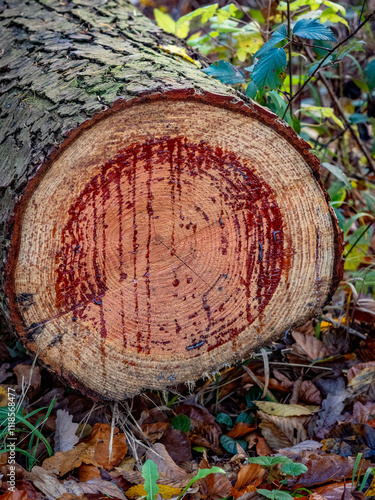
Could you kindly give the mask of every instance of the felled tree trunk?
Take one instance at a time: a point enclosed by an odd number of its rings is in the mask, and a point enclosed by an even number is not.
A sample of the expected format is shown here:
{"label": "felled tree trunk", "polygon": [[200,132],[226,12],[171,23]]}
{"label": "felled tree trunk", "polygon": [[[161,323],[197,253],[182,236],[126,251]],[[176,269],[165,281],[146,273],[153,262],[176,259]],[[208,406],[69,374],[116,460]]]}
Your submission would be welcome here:
{"label": "felled tree trunk", "polygon": [[199,68],[199,56],[189,51],[190,60],[170,54],[181,41],[165,34],[123,0],[105,1],[10,0],[2,3],[1,22],[1,155],[1,277],[5,292],[1,297],[3,314],[29,351],[38,354],[39,360],[69,383],[91,395],[120,400],[145,388],[161,389],[210,374],[248,354],[317,314],[332,294],[340,278],[341,235],[319,179],[319,163],[306,144],[280,119],[254,102],[242,101],[233,90],[208,77]]}

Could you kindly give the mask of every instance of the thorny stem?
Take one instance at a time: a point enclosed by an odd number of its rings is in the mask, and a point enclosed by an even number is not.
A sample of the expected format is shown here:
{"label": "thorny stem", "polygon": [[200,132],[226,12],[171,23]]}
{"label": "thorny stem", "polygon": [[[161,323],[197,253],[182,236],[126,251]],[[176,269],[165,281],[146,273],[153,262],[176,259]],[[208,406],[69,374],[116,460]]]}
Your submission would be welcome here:
{"label": "thorny stem", "polygon": [[358,25],[358,26],[353,32],[327,52],[327,54],[321,60],[319,64],[297,92],[290,99],[285,109],[283,114],[282,119],[284,119],[287,112],[298,95],[303,91],[306,86],[312,79],[320,69],[331,54],[353,37],[357,33],[375,14],[375,9],[372,13],[367,16],[363,22]]}
{"label": "thorny stem", "polygon": [[367,232],[374,223],[375,221],[375,219],[368,224],[364,230],[355,241],[348,251],[344,257],[345,258],[349,257],[348,256],[355,247],[360,240]]}

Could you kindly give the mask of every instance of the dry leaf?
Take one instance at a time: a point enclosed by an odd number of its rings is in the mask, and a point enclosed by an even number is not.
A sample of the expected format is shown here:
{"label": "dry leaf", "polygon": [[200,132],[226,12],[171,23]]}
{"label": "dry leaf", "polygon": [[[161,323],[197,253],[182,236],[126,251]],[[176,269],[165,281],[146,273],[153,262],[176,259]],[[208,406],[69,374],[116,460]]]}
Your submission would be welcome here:
{"label": "dry leaf", "polygon": [[1,384],[0,387],[0,407],[4,407],[8,406],[8,390],[4,387]]}
{"label": "dry leaf", "polygon": [[308,406],[310,407],[294,404],[290,405],[265,401],[255,401],[254,404],[261,410],[266,413],[270,415],[286,417],[296,416],[311,415],[317,412],[320,408],[316,406]]}
{"label": "dry leaf", "polygon": [[102,493],[113,498],[117,498],[121,500],[126,500],[126,498],[117,486],[109,481],[105,481],[100,478],[96,478],[83,483],[78,483],[73,480],[69,480],[59,481],[54,474],[49,473],[44,469],[35,465],[31,472],[27,473],[27,478],[50,500],[55,500],[67,493],[78,496],[87,493]]}
{"label": "dry leaf", "polygon": [[238,474],[237,480],[234,486],[233,496],[237,498],[246,492],[254,490],[245,490],[249,485],[257,487],[261,483],[262,479],[266,473],[266,471],[263,467],[258,464],[247,464],[241,468]]}
{"label": "dry leaf", "polygon": [[10,368],[10,364],[9,363],[5,363],[0,366],[0,383],[4,382],[6,379],[13,375],[13,372],[10,372],[6,371]]}
{"label": "dry leaf", "polygon": [[161,438],[164,433],[170,426],[171,425],[167,422],[154,422],[156,423],[143,424],[142,426],[142,430],[144,433],[147,439],[152,443],[153,443]]}
{"label": "dry leaf", "polygon": [[314,383],[309,380],[302,381],[299,390],[299,398],[304,402],[308,404],[319,405],[322,403],[322,398],[321,394],[319,390]]}
{"label": "dry leaf", "polygon": [[78,428],[79,424],[73,422],[73,416],[64,410],[57,410],[56,416],[57,416],[56,420],[55,443],[54,452],[63,452],[71,450],[74,446],[79,440],[78,436],[76,436],[76,432]]}
{"label": "dry leaf", "polygon": [[[177,488],[166,485],[159,485],[159,493],[163,499],[168,500],[174,496],[178,496],[181,492],[181,488]],[[147,494],[142,484],[138,484],[133,486],[126,491],[126,498],[136,498],[146,496]]]}
{"label": "dry leaf", "polygon": [[257,427],[253,425],[241,422],[238,422],[227,434],[227,436],[233,439],[237,439],[247,435],[255,430],[256,430]]}
{"label": "dry leaf", "polygon": [[40,386],[41,382],[41,378],[40,369],[38,366],[21,363],[14,367],[13,371],[16,375],[17,379],[17,384],[21,386],[22,384],[26,385],[30,385],[31,388],[35,389]]}
{"label": "dry leaf", "polygon": [[161,438],[160,441],[165,447],[167,451],[174,461],[179,465],[192,459],[191,447],[191,443],[189,439],[185,433],[179,430],[170,428],[165,431],[165,432]]}
{"label": "dry leaf", "polygon": [[283,448],[290,447],[303,441],[308,437],[303,425],[306,421],[306,417],[280,417],[259,412],[259,415],[262,421],[259,426],[267,443],[274,451]]}
{"label": "dry leaf", "polygon": [[293,350],[306,357],[313,361],[317,359],[321,359],[329,356],[329,352],[327,348],[323,346],[322,341],[318,339],[314,336],[308,335],[295,331],[292,334],[294,339],[297,343],[293,346]]}
{"label": "dry leaf", "polygon": [[375,367],[375,361],[369,361],[371,362],[361,363],[357,364],[350,368],[347,373],[348,383],[350,384],[351,381],[362,372],[363,369],[371,367]]}
{"label": "dry leaf", "polygon": [[373,421],[375,417],[375,402],[367,402],[364,406],[360,401],[356,401],[353,406],[353,414],[347,413],[344,414],[345,419],[345,423],[368,423]]}
{"label": "dry leaf", "polygon": [[95,445],[95,451],[94,458],[95,462],[104,468],[104,469],[109,470],[116,466],[127,453],[127,447],[125,434],[119,432],[119,430],[116,426],[113,430],[113,434],[111,456],[109,447],[111,440],[111,426],[107,424],[98,423],[93,426],[91,434],[86,440],[87,446]]}
{"label": "dry leaf", "polygon": [[217,474],[213,473],[200,480],[199,483],[200,487],[199,488],[201,494],[208,500],[220,500],[224,498],[229,496],[231,492],[231,484],[228,478],[221,474]]}
{"label": "dry leaf", "polygon": [[95,461],[94,457],[96,449],[96,443],[92,443],[89,445],[85,443],[80,443],[74,448],[66,452],[59,452],[44,461],[42,465],[44,470],[58,475],[63,476],[72,470],[79,467],[82,463],[87,464],[91,464],[99,467],[99,464]]}
{"label": "dry leaf", "polygon": [[17,489],[14,490],[16,491],[10,491],[2,495],[3,500],[29,500],[30,498],[27,494],[27,492],[25,491],[20,491]]}
{"label": "dry leaf", "polygon": [[266,441],[263,437],[259,437],[257,438],[256,451],[259,456],[269,456],[273,454],[272,450],[271,449],[268,445]]}
{"label": "dry leaf", "polygon": [[181,468],[175,463],[167,451],[164,445],[160,443],[155,443],[152,448],[147,450],[146,457],[154,461],[158,469],[159,475],[163,474],[165,476],[171,479],[178,480],[189,480],[190,476]]}
{"label": "dry leaf", "polygon": [[97,477],[101,477],[100,472],[100,471],[97,467],[93,465],[81,464],[81,465],[78,469],[78,475],[80,482],[85,482]]}

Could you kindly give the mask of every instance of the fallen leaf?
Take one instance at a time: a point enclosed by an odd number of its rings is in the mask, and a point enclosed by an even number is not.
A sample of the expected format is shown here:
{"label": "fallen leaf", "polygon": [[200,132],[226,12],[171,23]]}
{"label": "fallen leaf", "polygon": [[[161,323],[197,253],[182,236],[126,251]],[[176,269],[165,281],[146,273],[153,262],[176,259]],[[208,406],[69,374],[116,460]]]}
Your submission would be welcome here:
{"label": "fallen leaf", "polygon": [[256,491],[257,486],[261,484],[263,478],[266,473],[266,471],[261,465],[257,464],[247,464],[241,468],[237,476],[237,480],[234,486],[231,490],[232,494],[236,499],[240,497],[245,493]]}
{"label": "fallen leaf", "polygon": [[146,458],[154,461],[157,467],[160,477],[163,473],[163,475],[171,479],[178,480],[184,480],[189,481],[190,477],[185,471],[176,464],[167,451],[164,445],[160,443],[155,443],[152,448],[147,450],[146,454]]}
{"label": "fallen leaf", "polygon": [[8,491],[7,493],[3,494],[2,495],[3,500],[30,500],[30,498],[27,493],[26,491],[21,491],[17,489],[14,490],[16,491]]}
{"label": "fallen leaf", "polygon": [[349,379],[348,389],[352,395],[356,397],[360,396],[365,397],[371,400],[375,400],[375,362],[371,362],[367,363],[362,363],[351,368],[348,372],[348,381]]}
{"label": "fallen leaf", "polygon": [[208,475],[199,481],[199,490],[202,495],[208,500],[220,500],[226,497],[230,496],[231,490],[231,483],[227,477],[221,474],[217,474],[213,473]]}
{"label": "fallen leaf", "polygon": [[40,386],[41,382],[41,376],[39,367],[35,365],[29,365],[24,363],[20,363],[13,368],[14,373],[16,374],[17,380],[18,385],[22,386],[22,384],[26,385],[30,385],[31,388],[35,389]]}
{"label": "fallen leaf", "polygon": [[364,363],[359,363],[355,365],[348,370],[347,375],[349,385],[351,381],[362,372],[363,369],[373,367],[375,368],[375,361],[372,361]]}
{"label": "fallen leaf", "polygon": [[173,55],[176,55],[188,61],[193,64],[199,68],[201,68],[201,63],[198,61],[193,59],[187,54],[186,49],[173,45],[159,45],[158,47],[165,52],[169,53]]}
{"label": "fallen leaf", "polygon": [[49,458],[45,459],[42,465],[43,470],[62,476],[63,476],[72,470],[79,467],[82,463],[87,464],[91,464],[99,467],[99,463],[95,461],[94,457],[96,449],[96,443],[92,443],[89,445],[85,443],[80,443],[74,448],[66,452],[59,452]]}
{"label": "fallen leaf", "polygon": [[329,429],[337,422],[341,419],[343,419],[342,412],[345,406],[344,402],[349,393],[345,390],[335,395],[330,393],[329,393],[322,403],[322,410],[316,418],[316,419],[312,426],[313,431],[317,437],[321,439],[324,438]]}
{"label": "fallen leaf", "polygon": [[296,416],[311,415],[317,412],[320,408],[316,406],[308,406],[310,407],[294,404],[285,404],[277,403],[266,401],[255,401],[254,404],[261,410],[269,415],[280,416],[285,417]]}
{"label": "fallen leaf", "polygon": [[299,461],[309,469],[306,473],[288,480],[288,487],[301,487],[310,488],[325,483],[339,481],[344,477],[350,477],[353,471],[355,461],[352,457],[347,458],[334,454],[330,454],[320,455],[314,451],[305,451]]}
{"label": "fallen leaf", "polygon": [[271,449],[268,445],[266,441],[263,437],[259,437],[257,438],[256,451],[259,456],[269,456],[273,454],[272,450]]}
{"label": "fallen leaf", "polygon": [[1,384],[0,387],[0,407],[4,407],[8,406],[8,390],[4,387]]}
{"label": "fallen leaf", "polygon": [[282,448],[290,447],[302,441],[306,440],[307,434],[303,424],[307,421],[305,417],[281,417],[273,415],[268,415],[262,412],[258,412],[260,419],[261,417],[261,422],[259,425],[263,436],[270,447],[274,450]]}
{"label": "fallen leaf", "polygon": [[225,435],[232,438],[232,439],[236,439],[247,435],[251,432],[253,432],[258,427],[247,423],[239,422]]}
{"label": "fallen leaf", "polygon": [[94,460],[105,469],[109,470],[116,466],[127,453],[127,447],[125,434],[119,432],[119,430],[116,426],[113,430],[111,456],[110,455],[110,447],[112,430],[110,425],[101,423],[96,423],[93,427],[92,431],[86,442],[88,446],[95,445],[95,449]]}
{"label": "fallen leaf", "polygon": [[302,381],[299,391],[299,399],[308,404],[316,405],[320,405],[322,402],[322,397],[320,392],[313,382],[309,380],[304,380],[306,381]]}
{"label": "fallen leaf", "polygon": [[306,357],[313,361],[317,359],[321,359],[329,356],[329,352],[327,348],[323,346],[322,341],[318,339],[314,336],[305,334],[295,331],[292,334],[294,339],[297,343],[293,346],[293,350]]}
{"label": "fallen leaf", "polygon": [[375,429],[366,424],[345,424],[337,425],[331,429],[326,439],[322,440],[323,446],[323,451],[336,453],[344,457],[355,456],[359,453],[362,453],[364,458],[375,457]]}
{"label": "fallen leaf", "polygon": [[84,482],[92,479],[97,477],[101,477],[99,468],[93,465],[81,464],[79,468],[78,469],[78,475],[80,482]]}
{"label": "fallen leaf", "polygon": [[64,410],[57,410],[56,415],[57,416],[56,420],[55,443],[54,452],[63,452],[71,450],[74,446],[79,440],[78,436],[76,436],[76,432],[78,428],[79,424],[73,422],[73,416]]}
{"label": "fallen leaf", "polygon": [[167,451],[171,457],[178,465],[182,463],[190,461],[192,458],[191,447],[191,443],[186,434],[179,430],[170,428],[165,431],[159,442],[164,445]]}
{"label": "fallen leaf", "polygon": [[294,460],[298,461],[301,455],[304,451],[313,450],[317,450],[321,448],[322,444],[316,441],[310,440],[305,440],[291,447],[277,450],[280,453]]}
{"label": "fallen leaf", "polygon": [[156,423],[151,423],[143,424],[141,428],[145,435],[148,440],[152,443],[153,443],[158,440],[162,437],[164,433],[170,426],[169,422],[154,422]]}
{"label": "fallen leaf", "polygon": [[60,481],[57,479],[55,475],[38,466],[34,466],[31,472],[27,473],[27,478],[50,500],[54,500],[63,496],[65,493],[74,495],[78,497],[83,494],[98,493],[102,493],[113,498],[123,500],[127,499],[117,486],[109,481],[105,481],[100,478],[95,478],[89,481],[82,483],[78,483],[72,479]]}
{"label": "fallen leaf", "polygon": [[345,419],[345,423],[367,423],[371,425],[375,418],[375,402],[368,402],[365,404],[363,404],[359,401],[355,401],[353,406],[353,410],[352,414],[348,413],[344,414]]}

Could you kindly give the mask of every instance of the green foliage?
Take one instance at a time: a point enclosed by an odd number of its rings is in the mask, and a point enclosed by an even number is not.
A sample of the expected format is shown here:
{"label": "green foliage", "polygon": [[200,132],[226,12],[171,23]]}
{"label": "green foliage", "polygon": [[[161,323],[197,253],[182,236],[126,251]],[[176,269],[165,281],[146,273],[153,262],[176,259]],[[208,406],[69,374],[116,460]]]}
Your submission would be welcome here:
{"label": "green foliage", "polygon": [[156,497],[159,491],[159,488],[156,482],[159,477],[159,474],[155,462],[151,460],[147,460],[144,464],[142,468],[142,477],[145,479],[144,488],[147,493],[147,500],[155,500]]}
{"label": "green foliage", "polygon": [[172,419],[171,423],[171,427],[173,428],[181,431],[187,433],[190,431],[191,423],[190,418],[185,415],[181,414],[183,415],[177,415]]}
{"label": "green foliage", "polygon": [[228,436],[224,435],[220,436],[220,441],[224,449],[229,453],[234,455],[238,453],[237,445],[239,445],[245,452],[248,446],[247,442],[243,440],[237,440],[233,439]]}
{"label": "green foliage", "polygon": [[243,74],[237,68],[227,61],[219,61],[214,63],[208,67],[203,70],[205,73],[218,79],[223,83],[230,84],[239,83],[243,83],[245,80]]}
{"label": "green foliage", "polygon": [[262,94],[266,91],[275,89],[279,87],[285,77],[285,71],[287,63],[287,58],[284,49],[272,47],[259,60],[251,74],[252,80]]}
{"label": "green foliage", "polygon": [[261,494],[263,496],[272,500],[293,500],[293,496],[286,492],[279,490],[275,490],[257,489],[257,493]]}
{"label": "green foliage", "polygon": [[222,424],[226,426],[229,431],[233,426],[232,418],[228,415],[224,413],[219,413],[216,417],[216,422],[220,424]]}
{"label": "green foliage", "polygon": [[236,419],[236,424],[242,422],[242,423],[253,424],[255,421],[255,417],[245,412],[239,414]]}
{"label": "green foliage", "polygon": [[336,41],[336,40],[331,29],[323,25],[318,19],[303,19],[298,21],[295,25],[293,29],[293,35],[303,38],[315,40],[319,40]]}
{"label": "green foliage", "polygon": [[286,463],[283,465],[281,469],[283,473],[293,476],[297,476],[307,472],[308,468],[303,464],[299,463],[296,463],[292,461],[293,462]]}

